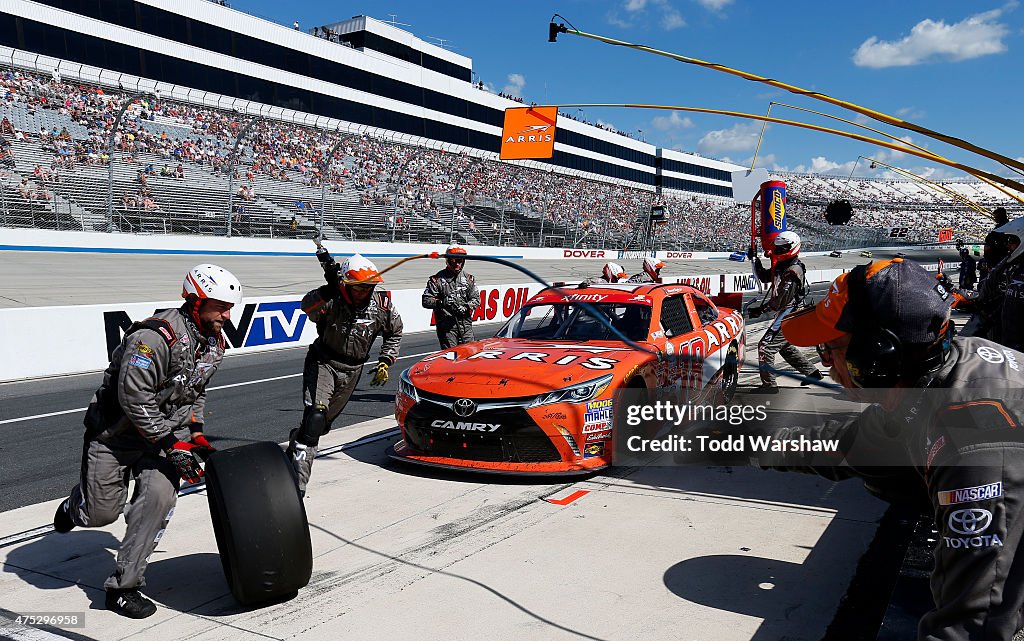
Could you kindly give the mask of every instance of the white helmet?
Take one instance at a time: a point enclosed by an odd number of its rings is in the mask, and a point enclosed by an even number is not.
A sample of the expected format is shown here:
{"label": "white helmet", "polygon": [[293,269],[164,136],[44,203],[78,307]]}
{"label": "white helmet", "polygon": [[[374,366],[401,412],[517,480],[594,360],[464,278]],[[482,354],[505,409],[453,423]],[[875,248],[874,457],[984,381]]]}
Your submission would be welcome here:
{"label": "white helmet", "polygon": [[211,299],[239,305],[242,299],[242,288],[238,279],[228,271],[218,266],[211,264],[201,264],[192,268],[186,275],[183,282],[182,298],[193,296],[198,299]]}
{"label": "white helmet", "polygon": [[792,231],[785,231],[780,233],[775,237],[774,244],[774,248],[771,253],[772,258],[777,261],[794,257],[799,254],[801,242],[799,235]]}
{"label": "white helmet", "polygon": [[624,278],[628,276],[622,266],[619,265],[613,262],[609,262],[604,266],[602,274],[604,279],[611,283],[618,282],[619,279]]}
{"label": "white helmet", "polygon": [[660,278],[659,271],[665,267],[665,263],[652,257],[646,257],[643,262],[643,269],[650,277],[656,281]]}
{"label": "white helmet", "polygon": [[360,285],[382,283],[383,279],[379,271],[374,263],[359,254],[355,254],[344,261],[341,266],[342,280],[346,285]]}
{"label": "white helmet", "polygon": [[1024,214],[995,229],[994,231],[1005,234],[1017,236],[1021,243],[1010,255],[1007,262],[1015,260],[1024,252]]}

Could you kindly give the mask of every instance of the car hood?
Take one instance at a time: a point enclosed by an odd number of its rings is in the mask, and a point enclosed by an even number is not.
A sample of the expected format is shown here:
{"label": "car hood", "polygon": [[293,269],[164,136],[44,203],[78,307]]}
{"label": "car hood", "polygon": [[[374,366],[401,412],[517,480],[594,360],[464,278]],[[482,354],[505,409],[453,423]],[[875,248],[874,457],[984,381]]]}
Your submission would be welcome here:
{"label": "car hood", "polygon": [[609,373],[614,374],[616,380],[623,378],[637,365],[653,356],[612,341],[561,342],[512,339],[491,339],[470,343],[426,357],[411,368],[410,377],[417,389],[449,397],[500,398],[531,396],[594,379]]}

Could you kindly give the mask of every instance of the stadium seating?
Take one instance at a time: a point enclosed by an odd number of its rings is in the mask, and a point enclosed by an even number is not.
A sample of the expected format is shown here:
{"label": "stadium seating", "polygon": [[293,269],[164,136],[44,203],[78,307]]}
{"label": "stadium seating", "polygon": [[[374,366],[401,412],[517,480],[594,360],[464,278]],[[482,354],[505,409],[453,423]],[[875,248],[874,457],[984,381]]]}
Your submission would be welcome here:
{"label": "stadium seating", "polygon": [[[0,71],[0,106],[2,225],[102,231],[304,237],[322,233],[326,238],[441,243],[540,245],[542,221],[545,245],[636,249],[656,195],[654,191],[451,152],[412,146],[365,135],[341,134],[266,118],[250,124],[237,114],[143,97],[125,107],[128,94],[4,69]],[[908,181],[849,179],[825,175],[786,174],[789,224],[803,236],[807,250],[888,244],[890,228],[909,228],[908,241],[934,241],[940,228],[953,226],[958,235],[978,238],[992,226],[989,219],[948,195],[950,191],[989,208],[1002,204],[1013,212],[1021,208],[992,186],[974,181],[944,182],[945,192]],[[653,240],[657,249],[732,250],[744,248],[750,208],[720,197],[666,190],[659,195],[669,214],[668,223],[658,226]],[[855,212],[850,224],[836,230],[821,218],[829,199],[848,198]],[[109,141],[115,118],[123,106],[126,110],[114,136],[113,205],[108,207]],[[232,171],[231,153],[242,131]]]}

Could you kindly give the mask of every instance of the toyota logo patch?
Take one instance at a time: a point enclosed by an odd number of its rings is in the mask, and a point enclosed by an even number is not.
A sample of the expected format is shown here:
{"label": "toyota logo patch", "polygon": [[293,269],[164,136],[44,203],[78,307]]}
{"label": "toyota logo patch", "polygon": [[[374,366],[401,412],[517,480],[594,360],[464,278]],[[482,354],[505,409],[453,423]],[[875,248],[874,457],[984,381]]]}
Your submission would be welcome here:
{"label": "toyota logo patch", "polygon": [[951,512],[948,521],[949,528],[954,532],[964,535],[977,535],[982,533],[991,525],[992,519],[992,513],[988,510],[977,508],[970,508],[958,510]]}
{"label": "toyota logo patch", "polygon": [[477,409],[477,403],[470,399],[466,398],[462,398],[454,401],[453,408],[455,414],[461,417],[467,417],[473,415]]}

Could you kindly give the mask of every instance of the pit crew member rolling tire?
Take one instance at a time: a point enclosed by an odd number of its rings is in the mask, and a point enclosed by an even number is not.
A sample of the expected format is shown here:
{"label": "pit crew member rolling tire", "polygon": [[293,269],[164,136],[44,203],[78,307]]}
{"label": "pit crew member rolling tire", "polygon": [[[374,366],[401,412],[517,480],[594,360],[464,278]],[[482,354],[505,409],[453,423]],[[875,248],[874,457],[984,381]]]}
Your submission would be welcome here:
{"label": "pit crew member rolling tire", "polygon": [[332,422],[346,406],[361,375],[364,363],[376,338],[382,335],[383,341],[371,385],[382,385],[388,381],[389,367],[397,360],[404,324],[387,291],[373,291],[383,280],[375,264],[357,253],[339,265],[324,251],[318,253],[328,283],[307,293],[301,303],[302,309],[316,326],[318,336],[308,349],[303,372],[303,417],[299,427],[290,432],[288,452],[293,461],[300,495],[305,495],[320,437],[329,430]]}
{"label": "pit crew member rolling tire", "polygon": [[261,442],[217,452],[209,460],[206,467],[207,491],[212,522],[225,576],[235,598],[243,605],[253,605],[290,598],[309,582],[312,570],[312,550],[307,518],[302,501],[296,490],[294,475],[290,460],[275,442]]}
{"label": "pit crew member rolling tire", "polygon": [[[124,512],[127,529],[118,553],[114,572],[105,582],[107,608],[129,618],[145,618],[155,613],[156,606],[141,594],[147,562],[171,520],[181,480],[196,482],[204,475],[199,462],[214,452],[204,434],[204,411],[207,385],[221,362],[226,346],[221,330],[233,306],[242,300],[242,286],[232,274],[216,265],[204,264],[192,268],[185,276],[181,296],[187,300],[180,308],[165,311],[131,326],[113,353],[100,385],[86,412],[80,482],[54,514],[54,530],[63,533],[77,527],[98,527],[112,523]],[[131,478],[136,482],[127,511],[128,483]]]}

